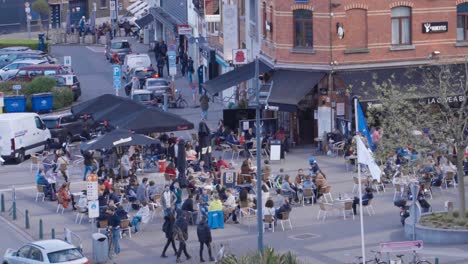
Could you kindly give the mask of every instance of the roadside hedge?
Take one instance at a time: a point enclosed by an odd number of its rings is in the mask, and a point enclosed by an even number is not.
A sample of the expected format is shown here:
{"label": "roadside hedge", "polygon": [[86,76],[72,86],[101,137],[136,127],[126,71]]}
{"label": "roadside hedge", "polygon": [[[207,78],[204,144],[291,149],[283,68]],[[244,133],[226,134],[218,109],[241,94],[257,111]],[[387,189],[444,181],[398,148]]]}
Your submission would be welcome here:
{"label": "roadside hedge", "polygon": [[[15,46],[25,46],[31,48],[29,49],[38,50],[39,48],[39,42],[38,38],[34,39],[0,39],[0,49],[3,48]],[[47,40],[45,43],[45,51],[47,52],[49,49],[49,43]]]}

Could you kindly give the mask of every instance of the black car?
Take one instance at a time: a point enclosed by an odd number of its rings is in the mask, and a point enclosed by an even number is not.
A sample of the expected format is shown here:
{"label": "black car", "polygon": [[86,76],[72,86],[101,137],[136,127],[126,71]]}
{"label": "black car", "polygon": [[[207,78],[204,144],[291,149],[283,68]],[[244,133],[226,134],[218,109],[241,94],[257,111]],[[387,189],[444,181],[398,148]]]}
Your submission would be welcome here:
{"label": "black car", "polygon": [[[140,85],[140,89],[144,89],[143,88],[146,82],[146,79],[151,78],[157,78],[158,76],[157,72],[154,69],[141,67],[137,67],[131,72],[131,76],[135,76],[139,79]],[[132,83],[131,78],[128,83],[124,85],[125,91],[127,96],[130,96],[130,91],[132,87]]]}
{"label": "black car", "polygon": [[72,114],[63,114],[59,115],[47,116],[41,117],[48,129],[50,130],[52,138],[58,139],[60,143],[66,142],[70,143],[74,140],[80,140],[80,135],[84,127],[83,121],[79,118],[74,117]]}

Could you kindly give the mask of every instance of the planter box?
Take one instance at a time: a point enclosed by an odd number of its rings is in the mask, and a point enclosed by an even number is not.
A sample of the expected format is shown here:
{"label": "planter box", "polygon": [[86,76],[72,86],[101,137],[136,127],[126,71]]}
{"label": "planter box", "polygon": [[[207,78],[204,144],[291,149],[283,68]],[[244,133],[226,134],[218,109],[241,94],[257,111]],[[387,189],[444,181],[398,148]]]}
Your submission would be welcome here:
{"label": "planter box", "polygon": [[[452,230],[448,229],[434,228],[423,226],[418,223],[417,222],[415,230],[416,236],[416,240],[422,240],[426,243],[437,244],[445,244],[443,245],[452,244],[468,244],[468,230]],[[408,217],[405,222],[405,238],[412,240],[413,238],[413,225],[411,217]],[[432,213],[426,213],[425,216]]]}

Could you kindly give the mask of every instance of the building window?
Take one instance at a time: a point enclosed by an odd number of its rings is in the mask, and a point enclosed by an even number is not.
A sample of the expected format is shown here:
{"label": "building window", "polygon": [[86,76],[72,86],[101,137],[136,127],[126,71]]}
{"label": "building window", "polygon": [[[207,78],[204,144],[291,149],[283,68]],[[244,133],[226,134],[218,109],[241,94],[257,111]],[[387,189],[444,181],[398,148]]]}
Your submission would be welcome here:
{"label": "building window", "polygon": [[107,4],[108,0],[100,0],[100,7],[103,8],[107,7]]}
{"label": "building window", "polygon": [[468,39],[468,3],[464,3],[457,6],[457,41],[467,41]]}
{"label": "building window", "polygon": [[257,7],[256,0],[250,0],[249,3],[249,15],[250,21],[251,23],[256,24],[257,22]]}
{"label": "building window", "polygon": [[353,21],[352,25],[348,25],[353,27],[351,34],[344,34],[344,40],[346,41],[346,45],[347,49],[363,49],[367,48],[367,10],[363,9],[351,9],[346,12],[347,21]]}
{"label": "building window", "polygon": [[391,10],[392,30],[392,45],[407,45],[411,44],[411,7],[396,7]]}
{"label": "building window", "polygon": [[262,7],[262,13],[263,11],[262,18],[262,24],[263,38],[265,39],[267,36],[267,15],[266,4],[267,3],[263,2]]}
{"label": "building window", "polygon": [[312,17],[313,19],[312,11],[308,10],[300,9],[293,11],[294,37],[294,47],[299,48],[313,48],[313,22]]}

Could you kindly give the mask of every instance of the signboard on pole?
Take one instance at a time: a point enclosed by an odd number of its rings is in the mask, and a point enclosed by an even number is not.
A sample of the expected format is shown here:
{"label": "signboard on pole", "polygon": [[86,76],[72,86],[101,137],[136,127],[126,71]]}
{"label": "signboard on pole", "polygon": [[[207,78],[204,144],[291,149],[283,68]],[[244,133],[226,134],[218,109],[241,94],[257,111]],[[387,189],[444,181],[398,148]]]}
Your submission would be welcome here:
{"label": "signboard on pole", "polygon": [[174,51],[168,51],[169,70],[169,74],[172,76],[175,76],[177,72],[176,59],[176,52]]}
{"label": "signboard on pole", "polygon": [[119,65],[114,65],[113,68],[113,88],[117,90],[120,89],[121,89],[121,69]]}
{"label": "signboard on pole", "polygon": [[65,80],[65,85],[73,85],[73,75],[66,75],[64,76]]}
{"label": "signboard on pole", "polygon": [[99,216],[99,201],[95,200],[97,201],[89,201],[88,204],[88,217],[91,218],[98,218]]}
{"label": "signboard on pole", "polygon": [[87,176],[87,200],[89,201],[93,201],[98,200],[98,179],[97,175],[93,174],[91,174]]}
{"label": "signboard on pole", "polygon": [[64,66],[71,67],[71,56],[64,56]]}
{"label": "signboard on pole", "polygon": [[380,250],[382,253],[386,253],[410,251],[415,251],[422,250],[423,248],[423,241],[421,240],[418,240],[414,241],[409,241],[393,242],[381,243],[380,246]]}
{"label": "signboard on pole", "polygon": [[192,33],[192,27],[191,29],[190,25],[186,24],[178,24],[177,26],[178,34],[181,35],[191,35]]}

